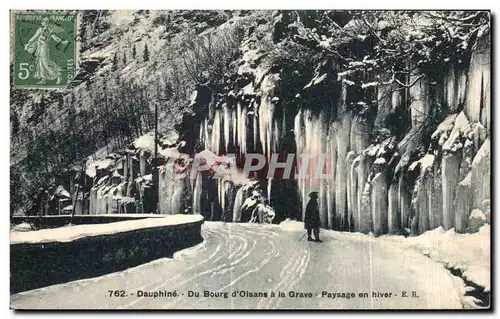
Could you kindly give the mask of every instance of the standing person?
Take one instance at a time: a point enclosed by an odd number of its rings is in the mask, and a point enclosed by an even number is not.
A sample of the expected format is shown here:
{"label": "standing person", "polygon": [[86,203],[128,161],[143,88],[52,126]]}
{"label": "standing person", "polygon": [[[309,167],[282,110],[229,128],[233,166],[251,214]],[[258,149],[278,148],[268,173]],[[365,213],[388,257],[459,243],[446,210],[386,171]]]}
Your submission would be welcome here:
{"label": "standing person", "polygon": [[[307,231],[308,239],[306,240],[310,241],[323,242],[319,238],[319,229],[320,225],[319,206],[317,201],[318,197],[317,192],[311,192],[309,195],[310,199],[308,203],[307,203],[304,221],[305,228]],[[311,232],[314,232],[314,241],[311,236]]]}

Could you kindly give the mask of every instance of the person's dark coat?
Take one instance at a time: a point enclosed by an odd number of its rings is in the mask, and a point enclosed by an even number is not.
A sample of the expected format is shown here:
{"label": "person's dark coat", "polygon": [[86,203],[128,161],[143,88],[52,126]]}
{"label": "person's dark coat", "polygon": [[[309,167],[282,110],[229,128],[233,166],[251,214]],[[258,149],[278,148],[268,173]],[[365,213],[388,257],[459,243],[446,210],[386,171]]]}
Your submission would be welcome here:
{"label": "person's dark coat", "polygon": [[311,198],[308,203],[306,207],[304,222],[305,229],[310,229],[319,228],[321,224],[320,220],[318,203],[317,199],[313,198]]}

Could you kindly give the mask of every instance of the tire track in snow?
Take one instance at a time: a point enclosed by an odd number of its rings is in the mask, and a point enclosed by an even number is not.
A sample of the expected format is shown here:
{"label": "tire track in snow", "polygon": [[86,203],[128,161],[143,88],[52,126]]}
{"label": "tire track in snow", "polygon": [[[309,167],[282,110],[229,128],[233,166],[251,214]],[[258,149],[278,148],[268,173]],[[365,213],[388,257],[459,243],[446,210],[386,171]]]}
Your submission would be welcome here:
{"label": "tire track in snow", "polygon": [[[288,291],[299,282],[302,278],[306,270],[309,263],[310,257],[310,249],[306,248],[305,251],[306,253],[301,257],[300,264],[294,269],[299,271],[291,274],[292,278],[288,279],[290,280],[285,281],[285,287],[282,288],[283,290]],[[274,298],[273,301],[274,305],[271,304],[270,308],[278,308],[282,300],[282,298]]]}
{"label": "tire track in snow", "polygon": [[276,246],[274,242],[270,240],[268,241],[272,247],[270,251],[266,253],[266,258],[265,258],[255,267],[245,272],[239,276],[235,279],[234,279],[227,285],[218,290],[219,292],[224,290],[232,286],[238,282],[252,273],[254,273],[258,271],[268,263],[272,259],[276,256],[275,251],[276,253]]}
{"label": "tire track in snow", "polygon": [[[204,241],[207,241],[205,247],[209,247],[213,242],[216,242],[216,247],[214,251],[204,260],[198,263],[195,263],[174,276],[166,279],[162,278],[152,283],[147,284],[136,289],[136,290],[153,291],[158,290],[158,287],[163,287],[168,283],[178,278],[181,278],[188,273],[194,268],[199,267],[207,263],[211,262],[214,257],[218,254],[221,249],[221,241],[217,239],[219,238],[219,234],[209,229],[205,229],[203,232]],[[131,302],[123,306],[122,308],[129,308],[133,306],[142,301],[142,299],[136,299]],[[161,282],[160,286],[157,285]],[[150,288],[153,286],[155,288]]]}
{"label": "tire track in snow", "polygon": [[[293,286],[297,282],[298,282],[304,273],[306,267],[309,260],[309,249],[304,248],[298,253],[300,254],[290,256],[289,262],[285,266],[280,273],[280,280],[270,291],[278,292],[279,291],[285,291],[289,287]],[[257,308],[263,309],[270,308],[274,308],[280,302],[281,298],[275,297],[277,298],[264,298],[258,303]]]}
{"label": "tire track in snow", "polygon": [[[256,246],[257,241],[250,237],[241,235],[241,234],[248,235],[252,235],[252,233],[244,231],[245,232],[238,232],[238,235],[232,234],[228,234],[227,231],[231,232],[230,228],[223,227],[211,230],[214,234],[219,235],[216,237],[224,239],[221,241],[217,242],[217,249],[216,253],[220,253],[218,258],[210,261],[211,268],[201,267],[205,271],[198,272],[179,283],[175,283],[167,288],[170,290],[177,290],[182,286],[196,279],[206,277],[213,278],[218,275],[224,274],[231,271],[234,266],[237,265],[245,259],[248,258]],[[238,258],[233,262],[229,257],[231,253],[230,250],[220,249],[226,247],[230,247],[230,243],[232,243],[232,239],[241,240],[240,246],[244,247],[248,247],[248,239],[252,242],[250,249],[239,249],[234,258]],[[169,282],[164,282],[149,290],[154,291],[165,289],[167,285],[173,278],[167,281]],[[229,265],[226,263],[219,265],[216,263],[225,258],[229,259]],[[138,303],[143,299],[137,299],[139,300],[126,305],[125,308],[132,307]],[[190,268],[198,267],[204,262],[194,265]],[[174,277],[181,277],[186,273],[184,273]],[[169,302],[164,305],[169,306],[173,302]]]}
{"label": "tire track in snow", "polygon": [[[245,236],[235,236],[234,234],[224,237],[229,238],[233,236],[246,242],[249,240],[252,242],[251,249],[243,250],[238,255],[238,259],[233,262],[230,260],[229,264],[223,264],[211,269],[206,270],[193,276],[178,284],[173,288],[177,289],[181,286],[198,278],[202,278],[206,275],[210,274],[211,281],[216,280],[212,278],[229,272],[230,283],[215,291],[217,292],[221,292],[233,286],[237,283],[251,274],[259,271],[263,267],[270,262],[270,260],[277,256],[276,252],[277,252],[275,243],[271,240],[268,239],[275,235],[265,232],[256,232],[257,228],[244,227],[244,231],[240,229],[238,233]],[[256,235],[260,235],[261,239],[264,238],[268,240],[269,245],[265,245],[265,247],[271,247],[271,251],[267,252],[266,257],[262,260],[253,268],[245,271],[234,279],[232,272],[238,268],[236,266],[240,264],[249,257],[256,246],[257,242],[254,238]],[[179,305],[179,301],[174,300],[163,305],[162,308],[169,308],[176,304]],[[256,260],[246,260],[251,264],[244,267],[240,269],[247,269]],[[228,231],[228,228],[219,230],[223,232]],[[231,294],[232,290],[227,293]],[[229,231],[233,231],[230,228]],[[232,297],[231,299],[231,305],[232,303]]]}

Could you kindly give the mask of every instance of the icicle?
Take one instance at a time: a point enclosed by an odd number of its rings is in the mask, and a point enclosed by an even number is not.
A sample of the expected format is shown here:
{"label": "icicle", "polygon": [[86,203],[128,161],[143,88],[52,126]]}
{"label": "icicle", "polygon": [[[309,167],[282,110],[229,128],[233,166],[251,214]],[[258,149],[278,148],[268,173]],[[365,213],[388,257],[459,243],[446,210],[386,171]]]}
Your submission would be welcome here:
{"label": "icicle", "polygon": [[383,234],[387,232],[387,223],[388,219],[387,214],[388,209],[387,202],[387,188],[386,179],[384,171],[383,171],[376,174],[371,182],[372,187],[371,196],[371,206],[373,226],[373,231],[375,235]]}
{"label": "icicle", "polygon": [[233,208],[233,222],[235,222],[239,220],[241,216],[240,213],[241,207],[243,203],[244,199],[243,197],[244,193],[244,188],[243,186],[238,189],[235,200]]}
{"label": "icicle", "polygon": [[242,155],[246,153],[247,143],[247,136],[246,132],[247,132],[246,128],[247,122],[246,117],[247,119],[247,114],[246,107],[242,107],[240,102],[238,102],[237,107],[237,129],[238,141],[238,145],[240,149],[240,154],[243,154]]}
{"label": "icicle", "polygon": [[390,186],[388,194],[388,234],[394,234],[398,231],[399,227],[399,222],[398,209],[399,199],[397,190],[398,188],[398,184],[395,180]]}
{"label": "icicle", "polygon": [[200,125],[199,135],[199,139],[202,140],[204,139],[204,122],[206,121],[203,121]]}
{"label": "icicle", "polygon": [[455,224],[454,220],[455,214],[453,208],[453,204],[455,192],[458,182],[458,177],[460,161],[459,155],[451,153],[443,156],[441,165],[442,175],[442,179],[443,217],[443,228],[446,230],[453,228]]}
{"label": "icicle", "polygon": [[196,214],[200,214],[202,213],[201,208],[201,204],[202,184],[202,174],[198,171],[193,192],[193,212]]}
{"label": "icicle", "polygon": [[268,106],[267,113],[267,119],[266,117],[267,123],[266,143],[267,147],[267,158],[270,159],[272,151],[273,138],[273,134],[274,108],[274,104],[272,104],[268,97],[268,103],[267,108]]}
{"label": "icicle", "polygon": [[328,220],[327,203],[328,199],[327,196],[327,192],[325,184],[323,180],[320,180],[318,196],[319,196],[319,210],[321,226],[324,228],[328,228]]}
{"label": "icicle", "polygon": [[270,200],[271,198],[271,192],[273,180],[273,178],[269,178],[268,180],[267,187],[267,199]]}
{"label": "icicle", "polygon": [[255,102],[254,105],[254,116],[252,117],[253,127],[253,148],[254,150],[257,149],[257,142],[259,138],[258,129],[258,120],[257,116],[258,112],[258,106]]}
{"label": "icicle", "polygon": [[212,150],[210,142],[211,142],[211,139],[209,135],[208,128],[208,123],[207,119],[205,119],[204,124],[204,143],[205,149],[210,150]]}
{"label": "icicle", "polygon": [[212,128],[212,146],[211,150],[217,155],[221,155],[220,152],[220,140],[221,136],[220,135],[221,131],[220,114],[220,110],[216,110],[214,116],[214,120]]}
{"label": "icicle", "polygon": [[278,126],[278,122],[274,122],[274,126],[273,139],[272,137],[273,143],[271,151],[271,154],[276,153],[279,148],[280,135],[280,131]]}
{"label": "icicle", "polygon": [[399,206],[400,216],[400,220],[401,228],[405,229],[409,227],[409,207],[410,201],[408,193],[406,184],[406,180],[404,176],[404,174],[403,173],[399,179],[398,186]]}
{"label": "icicle", "polygon": [[217,188],[218,200],[222,209],[223,209],[224,205],[223,191],[222,186],[222,179],[218,179],[216,183],[217,183]]}
{"label": "icicle", "polygon": [[227,153],[229,148],[230,136],[230,127],[231,123],[229,115],[228,108],[226,104],[223,104],[222,108],[223,112],[223,120],[222,118],[223,123],[223,127],[224,133],[223,131],[224,137],[224,152]]}
{"label": "icicle", "polygon": [[336,140],[335,133],[331,129],[328,136],[328,144],[327,153],[329,160],[329,172],[331,175],[328,180],[328,194],[327,198],[328,202],[328,213],[327,211],[328,219],[328,228],[332,229],[334,225],[335,209],[335,182],[336,176],[335,178],[336,173],[335,169],[337,160],[336,145]]}
{"label": "icicle", "polygon": [[268,117],[267,119],[268,113],[268,103],[267,98],[263,98],[259,108],[258,118],[259,120],[259,134],[260,140],[262,147],[263,152],[266,157],[268,156],[268,143],[267,145],[268,138],[267,133],[268,135]]}
{"label": "icicle", "polygon": [[347,182],[346,180],[347,188],[347,204],[348,228],[351,232],[354,228],[354,225],[351,224],[351,219],[354,220],[353,215],[357,213],[354,210],[356,206],[354,203],[356,202],[355,193],[354,178],[355,180],[354,174],[352,174],[351,169],[352,164],[356,156],[355,156],[354,152],[350,151],[347,155],[346,160],[346,168]]}
{"label": "icicle", "polygon": [[366,208],[365,195],[365,191],[370,191],[370,185],[371,184],[367,183],[370,166],[367,159],[365,155],[360,155],[353,161],[353,167],[356,167],[357,175],[357,203],[358,211],[359,231],[364,233],[368,233],[371,229],[371,208]]}
{"label": "icicle", "polygon": [[236,107],[236,114],[235,127],[234,131],[236,135],[237,142],[235,142],[240,148],[240,155],[242,152],[242,133],[242,108],[241,103],[242,102],[238,101]]}
{"label": "icicle", "polygon": [[236,111],[233,109],[231,111],[232,135],[232,145],[237,145],[236,133],[237,131],[238,124],[236,115]]}
{"label": "icicle", "polygon": [[301,124],[302,115],[302,111],[300,108],[294,119],[294,134],[297,151],[299,154],[302,149],[303,148],[302,143],[303,134]]}
{"label": "icicle", "polygon": [[336,132],[337,142],[337,150],[336,181],[336,193],[335,191],[336,207],[335,211],[338,217],[338,226],[344,229],[347,224],[345,218],[345,214],[347,211],[347,189],[346,185],[347,175],[347,171],[346,160],[347,152],[350,146],[350,138],[349,138],[351,126],[351,118],[350,113],[346,113],[340,121],[338,129]]}

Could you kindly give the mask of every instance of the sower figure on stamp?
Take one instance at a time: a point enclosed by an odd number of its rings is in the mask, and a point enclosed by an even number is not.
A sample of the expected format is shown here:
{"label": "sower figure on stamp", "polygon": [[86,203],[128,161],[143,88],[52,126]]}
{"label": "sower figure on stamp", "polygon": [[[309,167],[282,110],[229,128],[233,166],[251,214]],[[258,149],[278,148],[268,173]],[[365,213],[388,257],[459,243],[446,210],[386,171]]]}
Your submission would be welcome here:
{"label": "sower figure on stamp", "polygon": [[41,21],[41,25],[25,46],[25,50],[35,55],[35,68],[36,66],[34,77],[41,80],[36,84],[45,84],[46,80],[57,80],[56,84],[61,83],[61,76],[62,68],[55,62],[51,60],[49,47],[49,43],[51,39],[66,46],[69,42],[67,40],[63,40],[55,34],[65,31],[62,28],[50,22],[49,18],[45,17]]}
{"label": "sower figure on stamp", "polygon": [[309,195],[310,199],[306,207],[304,222],[305,229],[307,229],[308,241],[313,241],[311,236],[311,232],[314,232],[314,237],[315,237],[314,241],[319,242],[323,242],[319,238],[319,228],[321,224],[320,222],[319,209],[318,200],[317,202],[318,197],[317,192],[311,192]]}

